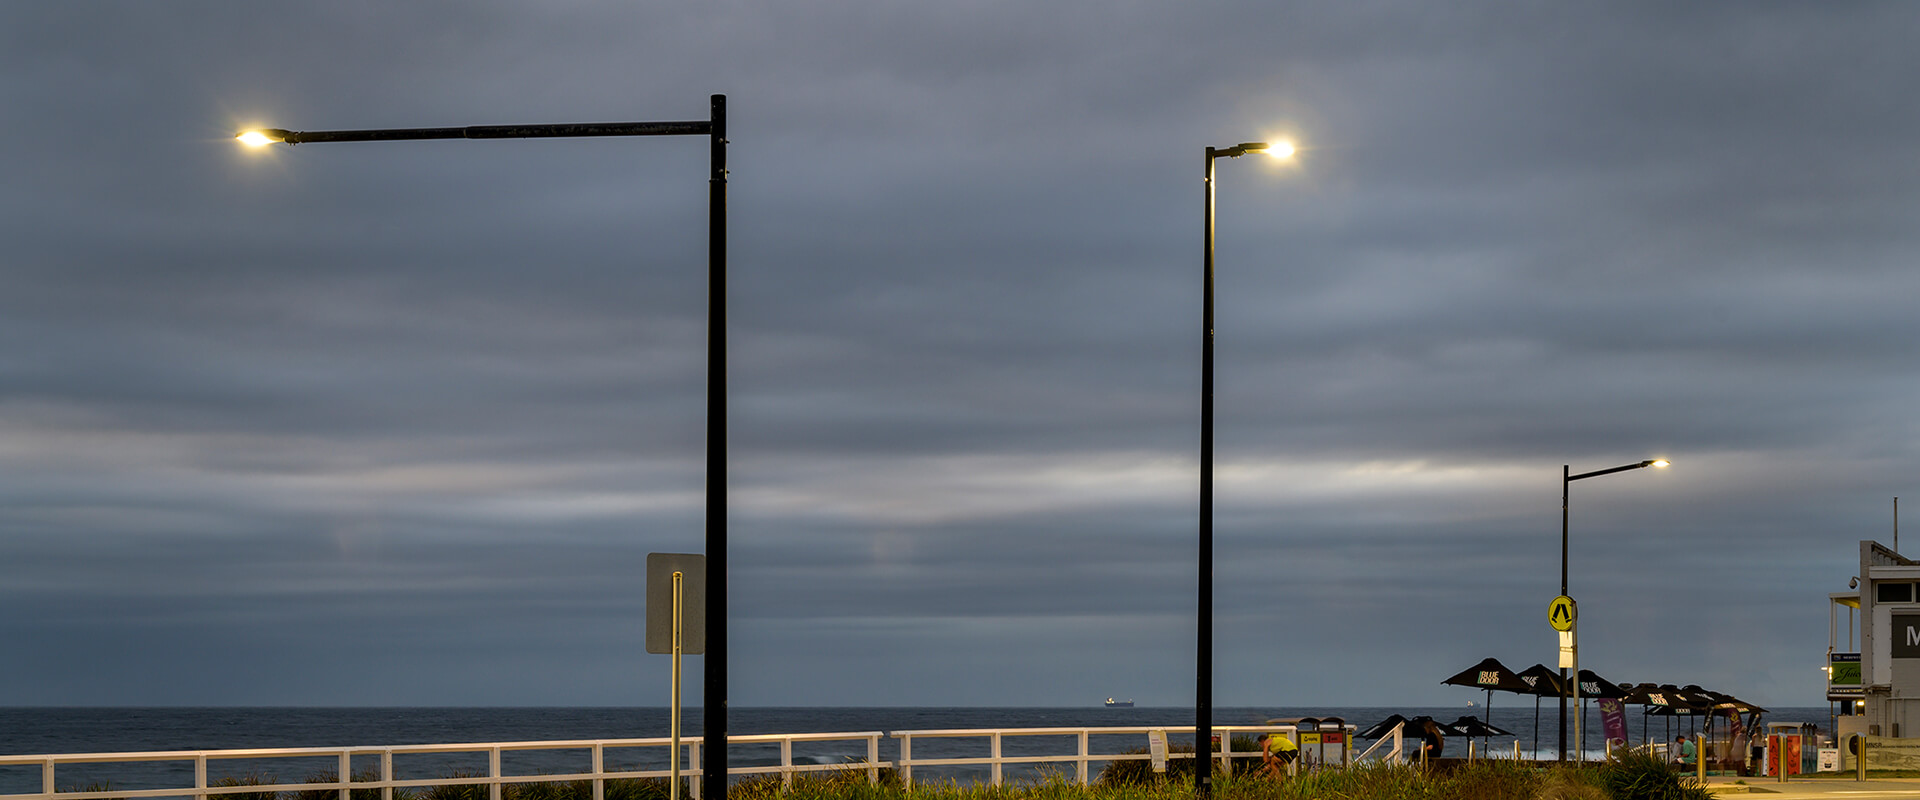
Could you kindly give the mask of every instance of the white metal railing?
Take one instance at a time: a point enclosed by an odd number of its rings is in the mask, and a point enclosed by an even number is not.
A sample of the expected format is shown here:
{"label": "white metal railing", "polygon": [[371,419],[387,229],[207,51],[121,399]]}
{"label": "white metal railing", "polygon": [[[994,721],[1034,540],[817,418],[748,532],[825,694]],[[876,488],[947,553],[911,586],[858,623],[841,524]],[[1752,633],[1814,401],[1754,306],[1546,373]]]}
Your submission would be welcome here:
{"label": "white metal railing", "polygon": [[1404,734],[1405,722],[1396,723],[1388,735],[1382,737],[1353,760],[1357,762],[1363,760],[1391,740],[1393,746],[1391,750],[1382,756],[1381,760],[1388,763],[1400,763],[1404,750]]}
{"label": "white metal railing", "polygon": [[[40,792],[0,793],[0,800],[138,800],[142,798],[191,798],[195,800],[222,800],[223,796],[287,792],[334,792],[339,800],[352,800],[355,792],[378,791],[380,800],[394,800],[394,790],[446,786],[486,786],[489,800],[501,800],[506,785],[591,781],[594,800],[604,800],[607,780],[670,778],[672,769],[608,769],[607,750],[661,748],[674,758],[671,738],[656,738],[315,748],[283,748],[0,756],[0,766],[39,766],[41,774]],[[915,767],[987,767],[994,786],[1003,785],[1005,765],[1074,764],[1074,781],[1084,786],[1090,782],[1090,763],[1153,760],[1152,752],[1094,752],[1093,737],[1150,736],[1154,732],[1191,734],[1194,728],[1173,726],[948,729],[907,731],[740,735],[727,737],[730,745],[779,745],[778,764],[728,767],[729,776],[781,775],[783,788],[791,788],[795,773],[865,770],[870,784],[879,783],[881,769],[897,767],[904,786],[912,787]],[[178,773],[191,765],[192,785],[149,788],[58,790],[57,777],[61,766],[114,763],[172,764]],[[1229,770],[1233,760],[1259,757],[1259,749],[1234,751],[1233,734],[1283,733],[1294,741],[1306,757],[1314,746],[1304,735],[1340,733],[1339,742],[1326,741],[1317,748],[1323,766],[1351,764],[1352,725],[1342,725],[1337,731],[1289,724],[1215,726],[1222,746],[1213,755]],[[278,759],[318,760],[336,765],[331,778],[283,783],[245,783],[225,778],[209,784],[209,763]],[[395,777],[395,756],[481,754],[487,759],[485,774],[403,779]],[[503,752],[582,751],[591,757],[586,772],[508,773],[502,765]],[[795,742],[866,741],[866,759],[844,763],[794,764]],[[919,758],[912,756],[914,739],[985,738],[988,744],[988,756]],[[1007,755],[1002,748],[1007,737],[1073,737],[1073,752]],[[682,740],[688,767],[681,769],[695,800],[701,796],[700,739]],[[354,758],[379,758],[377,777],[356,780]],[[889,736],[898,740],[899,757],[894,763],[880,760],[880,739]],[[1167,752],[1165,759],[1192,759],[1196,754]],[[1401,737],[1395,732],[1392,758],[1399,757]],[[1310,756],[1289,765],[1290,772],[1309,762]]]}
{"label": "white metal railing", "polygon": [[[488,787],[489,800],[501,800],[503,785],[514,784],[593,781],[593,800],[605,800],[605,781],[615,779],[670,778],[672,769],[607,770],[605,755],[608,749],[671,748],[672,739],[662,738],[324,748],[283,748],[36,755],[0,755],[0,766],[38,765],[41,771],[40,792],[0,793],[0,800],[105,800],[188,797],[198,800],[218,800],[222,795],[282,792],[338,791],[338,800],[351,800],[350,792],[379,790],[381,800],[393,800],[393,790],[441,786],[474,785]],[[729,744],[778,743],[781,755],[777,765],[729,767],[729,775],[781,775],[785,787],[790,787],[794,773],[864,768],[871,783],[878,783],[880,770],[891,765],[878,759],[882,732],[730,735]],[[191,762],[193,777],[192,786],[146,789],[58,790],[56,778],[59,766],[133,762],[159,764]],[[289,759],[337,759],[334,780],[276,783],[208,785],[209,761]],[[485,753],[488,764],[486,775],[396,780],[393,761],[395,755]],[[502,771],[502,752],[590,751],[590,771],[569,773],[510,774]],[[794,742],[851,741],[866,740],[867,758],[864,763],[834,764],[793,764]],[[683,740],[690,769],[682,769],[695,800],[700,797],[699,740]],[[354,756],[379,756],[378,779],[355,781],[352,763]]]}
{"label": "white metal railing", "polygon": [[[1195,729],[1170,726],[1129,726],[996,729],[955,729],[896,731],[890,735],[899,741],[899,756],[895,762],[903,785],[912,788],[915,767],[952,766],[985,766],[989,768],[992,786],[1003,785],[1005,764],[1039,765],[1073,763],[1075,782],[1083,786],[1090,782],[1089,763],[1153,759],[1152,753],[1096,753],[1091,750],[1090,739],[1095,736],[1149,735],[1153,732],[1191,732]],[[988,740],[989,755],[982,757],[913,758],[912,745],[915,738],[984,738]],[[1233,751],[1232,733],[1285,733],[1298,744],[1301,733],[1314,733],[1318,730],[1297,730],[1295,725],[1231,725],[1212,728],[1220,735],[1222,746],[1215,754],[1221,765],[1231,765],[1232,759],[1259,757],[1259,750]],[[1002,751],[1005,738],[1026,736],[1075,737],[1076,752],[1009,756]],[[1349,747],[1354,726],[1346,725],[1343,729],[1342,754]],[[1167,752],[1166,759],[1192,759],[1196,754]]]}

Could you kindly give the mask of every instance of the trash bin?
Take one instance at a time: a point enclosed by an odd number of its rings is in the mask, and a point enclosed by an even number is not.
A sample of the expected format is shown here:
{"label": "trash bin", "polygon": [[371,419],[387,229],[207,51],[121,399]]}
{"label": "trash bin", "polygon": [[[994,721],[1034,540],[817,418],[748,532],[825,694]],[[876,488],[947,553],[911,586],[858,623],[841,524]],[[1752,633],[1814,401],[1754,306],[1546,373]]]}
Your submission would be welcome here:
{"label": "trash bin", "polygon": [[1802,743],[1801,726],[1796,723],[1776,723],[1769,726],[1771,730],[1767,736],[1766,775],[1785,781],[1788,777],[1802,773]]}

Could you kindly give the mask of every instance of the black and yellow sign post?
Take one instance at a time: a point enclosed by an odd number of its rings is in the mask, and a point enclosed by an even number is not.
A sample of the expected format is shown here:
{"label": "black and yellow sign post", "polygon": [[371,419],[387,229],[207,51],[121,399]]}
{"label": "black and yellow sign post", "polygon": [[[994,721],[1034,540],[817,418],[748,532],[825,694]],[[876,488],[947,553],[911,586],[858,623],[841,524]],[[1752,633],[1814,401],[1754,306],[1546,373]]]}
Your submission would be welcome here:
{"label": "black and yellow sign post", "polygon": [[1563,594],[1555,597],[1549,606],[1548,614],[1551,627],[1559,632],[1560,643],[1558,667],[1571,670],[1572,701],[1574,718],[1574,753],[1582,753],[1582,719],[1580,703],[1580,684],[1577,647],[1577,605],[1571,597]]}

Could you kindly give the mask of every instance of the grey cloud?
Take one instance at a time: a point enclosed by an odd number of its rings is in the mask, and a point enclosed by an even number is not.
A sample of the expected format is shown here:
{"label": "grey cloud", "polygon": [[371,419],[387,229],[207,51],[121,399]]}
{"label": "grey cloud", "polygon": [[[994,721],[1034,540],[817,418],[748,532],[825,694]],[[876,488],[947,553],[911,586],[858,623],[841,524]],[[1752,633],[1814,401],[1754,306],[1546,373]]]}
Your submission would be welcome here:
{"label": "grey cloud", "polygon": [[[1715,681],[1762,703],[1811,704],[1812,693],[1766,665],[1782,651],[1816,653],[1822,601],[1915,465],[1904,405],[1916,114],[1902,102],[1915,11],[1901,4],[1429,8],[1405,3],[897,7],[870,3],[413,7],[354,2],[293,9],[199,2],[8,7],[0,32],[1,145],[15,158],[1,197],[0,594],[15,609],[0,634],[55,656],[0,663],[0,702],[653,703],[630,685],[662,670],[639,655],[637,581],[645,552],[701,548],[705,142],[691,140],[308,146],[247,155],[226,139],[239,124],[334,128],[704,117],[708,93],[731,97],[732,473],[738,703],[1078,703],[1090,670],[1150,705],[1188,702],[1197,454],[1201,147],[1293,132],[1307,149],[1291,168],[1243,160],[1220,165],[1219,608],[1236,625],[1263,631],[1223,646],[1219,702],[1433,702],[1432,676],[1380,668],[1416,651],[1450,659],[1547,657],[1536,608],[1557,589],[1556,468],[1671,456],[1673,471],[1580,485],[1575,507],[1575,584],[1617,669]],[[1707,653],[1677,653],[1632,624],[1672,602],[1725,612]],[[1300,658],[1303,643],[1350,666],[1366,692]],[[135,675],[109,655],[147,652],[151,668]],[[1297,597],[1303,614],[1272,614],[1275,597]],[[872,673],[908,675],[874,696]]]}

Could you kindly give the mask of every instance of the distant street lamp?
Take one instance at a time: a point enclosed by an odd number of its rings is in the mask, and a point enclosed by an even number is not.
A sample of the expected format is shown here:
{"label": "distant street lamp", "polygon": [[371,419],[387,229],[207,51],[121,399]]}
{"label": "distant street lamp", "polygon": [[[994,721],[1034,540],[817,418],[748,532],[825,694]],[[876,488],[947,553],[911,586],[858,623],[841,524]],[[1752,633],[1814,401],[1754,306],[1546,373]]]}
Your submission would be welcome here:
{"label": "distant street lamp", "polygon": [[1212,524],[1213,508],[1214,368],[1214,258],[1215,210],[1214,161],[1218,158],[1233,158],[1252,153],[1262,153],[1281,158],[1290,158],[1296,151],[1291,143],[1247,142],[1224,148],[1206,147],[1205,181],[1204,287],[1200,498],[1198,608],[1196,674],[1195,790],[1199,798],[1210,797],[1212,763],[1211,688],[1212,666],[1213,560]]}
{"label": "distant street lamp", "polygon": [[[1563,496],[1562,501],[1563,521],[1561,546],[1560,596],[1568,596],[1568,488],[1573,481],[1602,476],[1626,471],[1651,467],[1665,468],[1671,463],[1664,459],[1654,459],[1631,464],[1574,475],[1570,473],[1570,465],[1563,465]],[[1570,686],[1575,708],[1575,749],[1579,752],[1583,738],[1583,726],[1579,710],[1580,687],[1577,672],[1569,684],[1567,667],[1561,666],[1560,675],[1564,685]],[[1558,760],[1564,762],[1567,754],[1567,723],[1568,695],[1562,695],[1559,699],[1559,747]]]}
{"label": "distant street lamp", "polygon": [[704,658],[703,795],[710,800],[724,800],[727,784],[726,714],[727,708],[727,531],[726,208],[726,96],[719,94],[710,97],[710,119],[693,121],[474,126],[465,127],[329,131],[293,131],[272,128],[243,131],[235,139],[255,148],[279,141],[293,146],[302,143],[454,139],[548,138],[700,135],[710,137],[707,367],[706,494],[706,653]]}

